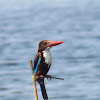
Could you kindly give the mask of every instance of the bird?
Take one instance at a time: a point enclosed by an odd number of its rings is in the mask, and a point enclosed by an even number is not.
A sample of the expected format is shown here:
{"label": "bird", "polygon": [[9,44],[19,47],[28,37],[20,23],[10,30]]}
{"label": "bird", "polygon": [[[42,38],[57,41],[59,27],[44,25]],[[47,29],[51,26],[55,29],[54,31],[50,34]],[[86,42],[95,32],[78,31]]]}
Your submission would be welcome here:
{"label": "bird", "polygon": [[47,74],[50,68],[52,62],[51,57],[50,48],[52,48],[52,47],[60,44],[64,42],[62,41],[55,41],[47,40],[43,40],[39,43],[38,50],[38,51],[34,59],[34,72],[35,76],[39,76],[36,78],[36,80],[39,84],[41,89],[42,96],[44,100],[48,100],[48,96],[46,90],[44,80],[44,76],[46,76],[50,78],[49,74],[48,76]]}

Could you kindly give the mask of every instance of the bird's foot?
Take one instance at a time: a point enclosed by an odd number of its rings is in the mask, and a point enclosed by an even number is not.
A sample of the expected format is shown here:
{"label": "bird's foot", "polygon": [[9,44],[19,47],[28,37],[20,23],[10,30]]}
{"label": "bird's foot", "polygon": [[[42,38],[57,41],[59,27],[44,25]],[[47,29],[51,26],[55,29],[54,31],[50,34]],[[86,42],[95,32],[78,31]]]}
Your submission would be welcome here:
{"label": "bird's foot", "polygon": [[38,76],[36,76],[36,81],[40,83],[41,82],[44,80],[44,76],[42,75]]}
{"label": "bird's foot", "polygon": [[44,79],[44,76],[42,75],[39,76],[40,79]]}
{"label": "bird's foot", "polygon": [[49,80],[53,79],[52,78],[52,76],[50,75],[46,75],[46,78]]}

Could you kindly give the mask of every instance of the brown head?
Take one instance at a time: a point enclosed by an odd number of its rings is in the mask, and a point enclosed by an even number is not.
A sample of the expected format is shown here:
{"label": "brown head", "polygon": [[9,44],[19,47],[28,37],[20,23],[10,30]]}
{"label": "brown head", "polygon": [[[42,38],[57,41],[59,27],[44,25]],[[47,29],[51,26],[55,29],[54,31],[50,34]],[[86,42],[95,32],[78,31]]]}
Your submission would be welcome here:
{"label": "brown head", "polygon": [[40,42],[39,45],[38,52],[41,52],[47,48],[49,49],[53,46],[59,45],[60,44],[64,42],[62,41],[52,41],[48,40],[44,40]]}

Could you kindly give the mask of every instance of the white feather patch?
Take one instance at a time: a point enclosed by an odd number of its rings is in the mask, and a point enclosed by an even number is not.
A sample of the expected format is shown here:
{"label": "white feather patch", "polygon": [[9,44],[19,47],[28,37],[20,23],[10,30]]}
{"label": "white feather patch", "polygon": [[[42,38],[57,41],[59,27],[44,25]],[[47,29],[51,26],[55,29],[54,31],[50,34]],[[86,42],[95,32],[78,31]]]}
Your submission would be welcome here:
{"label": "white feather patch", "polygon": [[43,52],[43,56],[45,59],[45,63],[49,65],[50,66],[52,61],[51,60],[51,54],[49,50],[50,49],[45,49]]}

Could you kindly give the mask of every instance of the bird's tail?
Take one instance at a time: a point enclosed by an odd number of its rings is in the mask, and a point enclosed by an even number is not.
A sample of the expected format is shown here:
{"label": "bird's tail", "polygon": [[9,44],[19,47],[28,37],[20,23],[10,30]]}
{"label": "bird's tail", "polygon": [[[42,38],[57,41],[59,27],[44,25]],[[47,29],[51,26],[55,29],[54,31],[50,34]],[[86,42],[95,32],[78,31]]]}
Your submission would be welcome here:
{"label": "bird's tail", "polygon": [[40,86],[42,94],[44,100],[48,100],[48,96],[46,92],[45,84],[44,83],[44,79],[43,82],[40,83]]}

